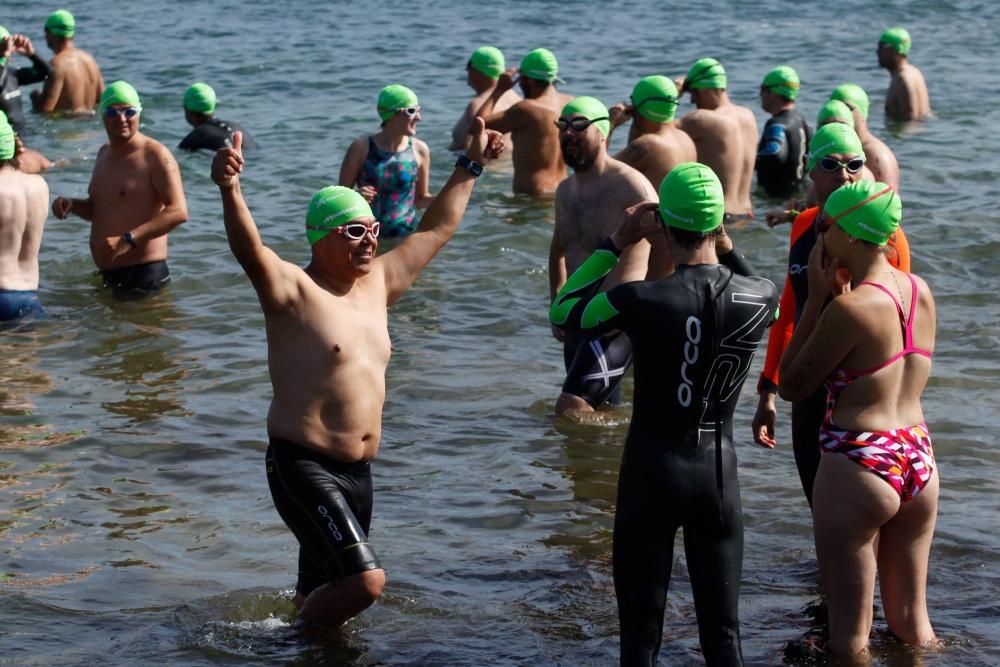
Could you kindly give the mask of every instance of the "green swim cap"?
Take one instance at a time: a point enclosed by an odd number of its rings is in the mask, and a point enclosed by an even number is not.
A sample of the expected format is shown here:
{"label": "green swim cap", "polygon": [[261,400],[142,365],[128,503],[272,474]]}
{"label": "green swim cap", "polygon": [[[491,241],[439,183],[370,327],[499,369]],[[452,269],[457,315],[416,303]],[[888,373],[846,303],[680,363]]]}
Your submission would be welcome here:
{"label": "green swim cap", "polygon": [[417,106],[419,103],[416,94],[410,89],[405,86],[398,84],[390,84],[382,89],[379,94],[377,104],[377,111],[380,118],[383,122],[387,121],[400,110],[405,108]]}
{"label": "green swim cap", "polygon": [[532,79],[548,82],[557,81],[561,83],[564,82],[558,76],[558,64],[556,58],[552,52],[543,48],[537,48],[525,55],[520,64],[519,72],[521,76]]}
{"label": "green swim cap", "polygon": [[821,127],[817,130],[810,143],[809,148],[807,169],[812,171],[818,160],[833,154],[842,154],[860,156],[865,157],[861,142],[853,128],[841,123],[830,123]]}
{"label": "green swim cap", "polygon": [[469,61],[472,67],[481,73],[493,79],[498,79],[501,74],[505,71],[505,59],[502,52],[498,48],[490,46],[484,46],[475,50],[471,56]]}
{"label": "green swim cap", "polygon": [[[10,34],[4,26],[0,26],[0,42],[10,36]],[[7,62],[7,57],[0,57],[0,68]]]}
{"label": "green swim cap", "polygon": [[631,94],[631,101],[637,113],[652,121],[662,123],[670,122],[674,119],[679,100],[675,83],[667,77],[659,75],[652,75],[640,79],[635,86]]}
{"label": "green swim cap", "polygon": [[842,101],[849,106],[857,108],[863,119],[867,120],[868,116],[870,103],[867,93],[858,85],[850,83],[846,83],[836,87],[831,94],[830,99]]}
{"label": "green swim cap", "polygon": [[839,100],[830,100],[821,107],[817,117],[817,126],[821,127],[826,124],[833,122],[845,124],[853,129],[855,124],[853,114],[848,106]]}
{"label": "green swim cap", "polygon": [[190,86],[185,92],[183,101],[183,105],[186,110],[204,114],[211,114],[215,112],[217,99],[215,92],[212,87],[201,81]]}
{"label": "green swim cap", "polygon": [[878,40],[882,44],[886,44],[903,56],[907,56],[911,47],[911,38],[908,32],[902,27],[894,27],[885,31]]}
{"label": "green swim cap", "polygon": [[373,213],[367,201],[357,192],[349,187],[339,186],[326,186],[315,194],[310,202],[306,215],[306,235],[310,245],[314,245],[323,238],[330,234],[332,230],[358,218],[373,217]]}
{"label": "green swim cap", "polygon": [[766,74],[762,82],[762,86],[774,93],[790,100],[795,100],[798,94],[800,86],[800,80],[796,71],[790,66],[783,65],[775,68]]}
{"label": "green swim cap", "polygon": [[107,87],[101,96],[99,106],[102,113],[110,106],[117,104],[126,104],[135,108],[140,112],[142,111],[139,97],[134,87],[122,80],[113,83]]}
{"label": "green swim cap", "polygon": [[824,208],[825,214],[842,229],[853,237],[882,246],[886,244],[891,235],[898,229],[902,214],[902,203],[896,191],[885,183],[868,181],[858,181],[840,187],[830,195]]}
{"label": "green swim cap", "polygon": [[569,103],[565,105],[560,114],[561,117],[582,116],[594,122],[594,124],[605,138],[610,134],[610,123],[608,110],[600,101],[593,97],[587,96],[574,97]]}
{"label": "green swim cap", "polygon": [[684,83],[684,90],[697,89],[725,89],[727,85],[727,77],[723,65],[717,60],[713,58],[702,58],[694,63],[688,71]]}
{"label": "green swim cap", "polygon": [[714,230],[722,223],[725,210],[725,203],[722,185],[716,174],[706,165],[694,162],[686,162],[678,165],[671,170],[663,180],[659,189],[659,212],[665,225],[695,232],[704,233]]}
{"label": "green swim cap", "polygon": [[15,151],[15,134],[4,112],[0,110],[0,160],[8,160],[14,157]]}
{"label": "green swim cap", "polygon": [[75,18],[70,12],[64,9],[60,9],[52,13],[46,20],[45,27],[46,31],[55,35],[66,38],[72,38],[75,33]]}

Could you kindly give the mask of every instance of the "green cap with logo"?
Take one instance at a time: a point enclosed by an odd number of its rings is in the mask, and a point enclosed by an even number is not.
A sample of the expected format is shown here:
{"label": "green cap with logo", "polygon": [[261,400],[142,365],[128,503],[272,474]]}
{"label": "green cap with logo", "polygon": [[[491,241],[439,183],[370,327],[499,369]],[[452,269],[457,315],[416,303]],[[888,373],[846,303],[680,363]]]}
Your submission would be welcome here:
{"label": "green cap with logo", "polygon": [[387,121],[400,110],[410,107],[416,107],[419,103],[416,94],[409,88],[400,84],[390,84],[382,89],[379,94],[377,104],[377,111],[380,118],[383,122]]}
{"label": "green cap with logo", "polygon": [[471,56],[469,62],[472,67],[476,70],[492,79],[498,79],[501,74],[505,71],[505,59],[502,52],[498,48],[491,46],[484,46],[475,50]]}
{"label": "green cap with logo", "polygon": [[725,201],[722,185],[716,174],[706,165],[694,162],[678,164],[666,175],[659,188],[659,212],[665,225],[694,232],[707,233],[719,227],[722,223],[725,211]]}
{"label": "green cap with logo", "polygon": [[859,181],[842,186],[832,193],[825,204],[824,211],[831,223],[835,222],[840,228],[853,237],[881,246],[885,246],[891,235],[898,229],[902,214],[902,204],[897,192],[890,186],[884,183],[869,181]]}
{"label": "green cap with logo", "polygon": [[520,76],[541,81],[565,83],[558,76],[558,63],[552,51],[542,48],[537,48],[525,55],[520,64],[519,72]]}
{"label": "green cap with logo", "polygon": [[45,30],[54,35],[66,38],[72,38],[75,33],[75,18],[68,10],[60,9],[52,13],[47,19],[45,25]]}
{"label": "green cap with logo", "polygon": [[886,30],[879,39],[879,43],[887,45],[903,56],[907,56],[911,47],[911,38],[907,30],[901,27],[894,27]]}
{"label": "green cap with logo", "polygon": [[123,80],[119,80],[106,87],[101,96],[99,106],[102,113],[109,107],[118,104],[124,104],[136,108],[137,111],[141,112],[142,108],[138,94],[134,87]]}
{"label": "green cap with logo", "polygon": [[807,169],[812,170],[820,159],[833,154],[851,155],[864,157],[863,148],[861,142],[853,128],[843,123],[829,123],[819,128],[814,135],[809,145]]}
{"label": "green cap with logo", "polygon": [[798,94],[800,87],[800,80],[796,71],[791,66],[783,65],[773,69],[765,75],[762,86],[772,92],[789,100],[795,100]]}
{"label": "green cap with logo", "polygon": [[610,132],[610,123],[608,111],[604,104],[595,98],[588,96],[578,96],[565,105],[560,114],[561,118],[570,118],[576,116],[582,116],[592,121],[604,137],[608,136]]}
{"label": "green cap with logo", "polygon": [[678,95],[675,83],[666,76],[658,75],[652,75],[640,79],[635,86],[631,94],[631,101],[636,113],[649,120],[661,123],[673,121],[678,105]]}
{"label": "green cap with logo", "polygon": [[308,242],[313,245],[328,235],[335,229],[355,219],[373,217],[373,213],[367,201],[357,192],[349,187],[339,186],[326,186],[314,195],[307,210],[305,223]]}
{"label": "green cap with logo", "polygon": [[215,92],[213,88],[207,84],[202,82],[198,82],[193,84],[185,91],[183,103],[184,108],[191,111],[204,114],[213,114],[216,108],[217,100]]}

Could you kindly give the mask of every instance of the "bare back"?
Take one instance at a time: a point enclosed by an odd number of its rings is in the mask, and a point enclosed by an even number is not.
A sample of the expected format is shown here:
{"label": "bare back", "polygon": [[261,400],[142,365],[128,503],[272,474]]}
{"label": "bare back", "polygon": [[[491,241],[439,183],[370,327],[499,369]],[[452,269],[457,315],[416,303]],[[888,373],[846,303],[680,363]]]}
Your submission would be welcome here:
{"label": "bare back", "polygon": [[712,168],[722,183],[726,205],[726,213],[737,215],[746,215],[752,212],[750,192],[756,154],[757,134],[756,119],[750,109],[727,102],[714,109],[699,109],[684,116],[678,122],[679,127],[691,136],[697,149],[698,161]]}
{"label": "bare back", "polygon": [[[477,95],[470,101],[462,115],[452,130],[452,142],[448,150],[466,150],[471,142],[471,137],[469,131],[473,119],[486,100],[492,94],[492,88]],[[505,92],[496,102],[494,108],[495,112],[503,112],[523,99],[512,89]],[[510,151],[512,147],[512,139],[510,133],[503,134],[505,151]]]}
{"label": "bare back", "polygon": [[567,174],[559,142],[559,133],[555,123],[562,109],[572,98],[551,88],[539,98],[522,100],[505,112],[511,115],[517,124],[512,129],[514,176],[513,181],[513,192],[536,195],[554,191]]}
{"label": "bare back", "polygon": [[660,132],[643,134],[635,138],[615,158],[638,170],[647,178],[654,189],[658,189],[664,178],[675,166],[684,162],[693,162],[697,160],[697,149],[690,136],[673,125],[664,125]]}
{"label": "bare back", "polygon": [[8,166],[0,167],[0,290],[37,290],[39,283],[39,268],[38,257],[45,223],[48,213],[49,189],[44,179],[37,175],[25,174]]}
{"label": "bare back", "polygon": [[876,181],[885,183],[899,191],[899,169],[898,162],[890,148],[878,138],[868,132],[862,140],[862,146],[866,159],[866,164]]}
{"label": "bare back", "polygon": [[92,56],[81,49],[70,47],[57,54],[51,62],[54,73],[47,79],[42,91],[41,98],[36,107],[44,111],[91,112],[98,103],[104,88],[104,82],[100,69]]}
{"label": "bare back", "polygon": [[919,69],[907,62],[903,62],[900,71],[892,74],[888,91],[886,95],[885,108],[887,115],[900,120],[918,120],[931,115],[928,90],[923,76]]}

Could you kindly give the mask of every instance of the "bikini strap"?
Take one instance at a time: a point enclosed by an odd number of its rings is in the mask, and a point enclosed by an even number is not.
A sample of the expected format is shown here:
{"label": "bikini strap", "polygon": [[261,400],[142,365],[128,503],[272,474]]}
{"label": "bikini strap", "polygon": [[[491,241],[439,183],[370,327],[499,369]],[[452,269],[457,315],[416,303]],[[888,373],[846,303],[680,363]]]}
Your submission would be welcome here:
{"label": "bikini strap", "polygon": [[911,274],[907,273],[911,286],[911,302],[905,326],[905,348],[908,350],[913,350],[913,323],[918,295],[917,285],[915,280]]}
{"label": "bikini strap", "polygon": [[882,285],[880,284],[868,281],[863,281],[857,284],[858,286],[867,285],[877,288],[882,291],[890,297],[896,306],[900,320],[905,326],[906,320],[904,319],[902,305],[892,292]]}

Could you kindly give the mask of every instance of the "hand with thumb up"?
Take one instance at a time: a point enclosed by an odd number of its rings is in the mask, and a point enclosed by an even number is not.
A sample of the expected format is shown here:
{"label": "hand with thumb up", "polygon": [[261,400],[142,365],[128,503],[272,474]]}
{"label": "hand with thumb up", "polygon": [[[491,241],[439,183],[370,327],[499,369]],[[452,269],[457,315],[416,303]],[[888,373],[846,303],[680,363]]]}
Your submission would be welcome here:
{"label": "hand with thumb up", "polygon": [[242,132],[236,131],[233,136],[233,147],[219,149],[213,159],[211,170],[212,180],[222,189],[231,189],[237,187],[239,183],[239,174],[243,171],[244,160],[242,152]]}

